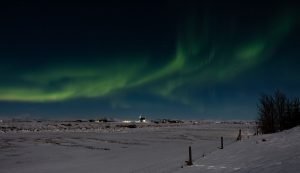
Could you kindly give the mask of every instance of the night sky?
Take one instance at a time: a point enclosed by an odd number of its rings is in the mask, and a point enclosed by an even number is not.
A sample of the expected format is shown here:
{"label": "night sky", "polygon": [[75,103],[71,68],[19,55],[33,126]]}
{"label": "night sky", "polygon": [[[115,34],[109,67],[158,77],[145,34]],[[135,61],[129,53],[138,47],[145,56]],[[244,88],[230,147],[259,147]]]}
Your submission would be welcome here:
{"label": "night sky", "polygon": [[86,1],[55,2],[44,0],[39,2],[17,1],[1,5],[0,10],[0,117],[31,117],[48,118],[81,117],[87,118],[100,117],[135,118],[142,114],[150,118],[213,119],[253,119],[257,117],[257,105],[260,94],[274,92],[277,88],[291,96],[300,96],[300,5],[295,2],[281,1],[260,1],[256,3],[252,1],[189,1],[185,0],[137,1],[112,1],[93,3]]}

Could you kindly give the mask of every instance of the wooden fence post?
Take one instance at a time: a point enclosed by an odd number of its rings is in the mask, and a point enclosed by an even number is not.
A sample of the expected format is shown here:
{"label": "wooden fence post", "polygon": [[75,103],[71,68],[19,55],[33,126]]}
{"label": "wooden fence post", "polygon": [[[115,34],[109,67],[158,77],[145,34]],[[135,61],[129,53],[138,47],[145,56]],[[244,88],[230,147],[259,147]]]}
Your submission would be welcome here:
{"label": "wooden fence post", "polygon": [[187,165],[189,166],[193,165],[192,160],[192,153],[191,146],[189,146],[189,160],[187,161],[186,162]]}
{"label": "wooden fence post", "polygon": [[236,140],[239,141],[240,141],[242,137],[241,134],[241,130],[240,128],[238,136]]}
{"label": "wooden fence post", "polygon": [[220,149],[221,149],[225,148],[223,146],[223,137],[221,137],[221,145]]}

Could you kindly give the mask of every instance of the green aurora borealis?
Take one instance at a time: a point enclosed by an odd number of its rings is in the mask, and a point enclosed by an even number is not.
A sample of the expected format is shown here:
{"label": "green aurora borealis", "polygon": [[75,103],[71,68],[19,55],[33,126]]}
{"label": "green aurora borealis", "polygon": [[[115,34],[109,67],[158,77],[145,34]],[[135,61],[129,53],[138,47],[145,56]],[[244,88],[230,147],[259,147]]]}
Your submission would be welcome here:
{"label": "green aurora borealis", "polygon": [[[130,19],[123,30],[124,25],[121,21],[135,15],[134,11],[126,16],[127,6],[118,9],[126,15],[123,19],[116,14],[110,16],[112,23],[106,21],[97,24],[96,30],[103,26],[111,24],[107,29],[101,30],[90,38],[87,26],[75,23],[65,24],[56,21],[59,17],[52,17],[52,13],[46,13],[49,17],[37,27],[36,19],[31,19],[31,13],[27,17],[27,23],[20,23],[16,21],[14,26],[4,22],[5,28],[26,25],[25,30],[18,34],[20,29],[9,31],[8,44],[2,40],[0,87],[0,116],[7,116],[25,113],[52,116],[65,114],[71,116],[80,109],[79,116],[135,116],[141,113],[145,113],[155,117],[163,116],[207,118],[255,118],[257,96],[262,92],[271,92],[278,87],[292,94],[299,94],[299,55],[296,44],[299,37],[299,13],[296,7],[288,4],[283,7],[279,4],[274,5],[274,10],[265,11],[261,8],[249,14],[254,9],[238,6],[234,7],[230,5],[223,7],[220,3],[218,8],[211,8],[219,4],[189,4],[178,9],[176,5],[168,5],[170,12],[165,11],[164,6],[159,9],[164,12],[153,16],[149,13],[149,4],[141,4],[134,8],[142,8],[147,5],[147,10],[141,14],[141,18],[148,18],[149,22],[136,23],[140,18]],[[75,27],[74,32],[69,32],[69,36],[57,35],[58,31],[67,31]],[[54,109],[57,103],[62,105],[58,111],[46,112],[50,109]],[[81,16],[88,18],[90,14],[76,14],[75,21]],[[46,36],[49,40],[44,41],[43,36],[51,33],[54,37]],[[93,28],[94,20],[90,20],[87,25]],[[29,37],[27,31],[33,28],[34,32]],[[108,12],[112,8],[111,4],[104,8]],[[78,32],[82,33],[81,37],[71,35]],[[77,106],[73,113],[70,103]],[[42,25],[51,26],[44,31]],[[95,18],[99,17],[100,22],[102,14],[97,14]],[[162,21],[151,22],[157,20],[163,16]],[[165,19],[170,19],[167,23],[163,24]],[[74,19],[71,14],[67,19]],[[110,31],[110,27],[118,29]],[[70,8],[61,8],[65,10]],[[19,17],[17,13],[15,18]]]}

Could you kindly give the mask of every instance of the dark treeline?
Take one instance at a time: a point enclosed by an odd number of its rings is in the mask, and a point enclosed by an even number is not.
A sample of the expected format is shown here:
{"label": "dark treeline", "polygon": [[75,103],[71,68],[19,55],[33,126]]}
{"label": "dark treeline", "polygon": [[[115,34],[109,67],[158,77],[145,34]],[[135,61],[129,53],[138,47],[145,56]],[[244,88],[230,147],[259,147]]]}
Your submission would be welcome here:
{"label": "dark treeline", "polygon": [[279,91],[277,91],[272,95],[270,95],[262,94],[259,101],[258,110],[259,117],[258,118],[258,126],[261,131],[263,134],[268,133],[273,133],[287,129],[289,129],[298,125],[300,125],[300,101],[299,97],[292,98],[288,98],[285,94]]}

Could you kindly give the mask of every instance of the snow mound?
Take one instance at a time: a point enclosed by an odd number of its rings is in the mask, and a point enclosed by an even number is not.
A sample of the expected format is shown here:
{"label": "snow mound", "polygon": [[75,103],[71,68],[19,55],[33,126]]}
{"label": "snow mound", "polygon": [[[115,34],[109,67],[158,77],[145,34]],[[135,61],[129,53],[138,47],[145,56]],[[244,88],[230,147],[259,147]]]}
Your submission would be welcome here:
{"label": "snow mound", "polygon": [[208,173],[213,172],[220,172],[224,173],[231,172],[237,172],[241,173],[245,172],[250,173],[256,173],[260,172],[267,173],[280,173],[284,172],[291,173],[295,173],[300,171],[300,126],[278,133],[259,136],[254,136],[248,139],[237,142],[225,147],[223,150],[218,150],[200,159],[196,160],[192,166],[185,167],[177,172],[183,173],[188,172],[190,173],[197,172],[197,173],[202,172]]}

